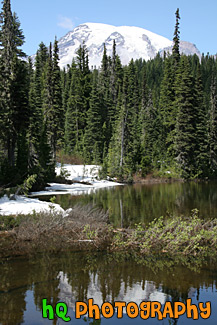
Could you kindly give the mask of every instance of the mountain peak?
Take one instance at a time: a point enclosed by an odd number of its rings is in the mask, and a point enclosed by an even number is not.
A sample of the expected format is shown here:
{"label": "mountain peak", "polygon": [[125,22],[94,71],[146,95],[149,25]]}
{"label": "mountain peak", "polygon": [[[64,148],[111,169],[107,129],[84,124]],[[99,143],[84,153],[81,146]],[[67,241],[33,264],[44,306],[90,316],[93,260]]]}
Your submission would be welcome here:
{"label": "mountain peak", "polygon": [[[165,50],[171,52],[173,42],[170,40],[164,37],[142,28],[133,26],[115,26],[102,23],[95,23],[87,22],[76,27],[60,39],[58,43],[59,44],[60,66],[62,68],[71,63],[74,56],[76,56],[76,52],[80,45],[84,42],[88,49],[90,66],[100,67],[105,43],[108,55],[112,55],[113,40],[115,40],[117,53],[120,56],[122,64],[127,65],[132,58],[135,60],[141,58],[148,60],[154,58],[158,52],[162,54]],[[200,57],[200,53],[194,44],[184,41],[180,41],[180,51],[185,54],[196,54]]]}

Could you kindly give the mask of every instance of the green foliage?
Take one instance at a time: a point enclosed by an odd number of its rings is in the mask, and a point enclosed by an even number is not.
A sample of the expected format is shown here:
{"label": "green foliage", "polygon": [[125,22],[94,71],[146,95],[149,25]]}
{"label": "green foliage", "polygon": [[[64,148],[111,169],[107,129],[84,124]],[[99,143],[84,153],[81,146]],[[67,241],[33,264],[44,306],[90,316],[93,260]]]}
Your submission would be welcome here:
{"label": "green foliage", "polygon": [[18,227],[22,221],[24,217],[21,215],[15,216],[17,217],[12,216],[8,216],[0,215],[0,231],[7,231]]}
{"label": "green foliage", "polygon": [[194,209],[191,216],[189,218],[177,217],[166,219],[162,217],[153,220],[147,227],[143,227],[141,224],[137,225],[134,231],[126,236],[123,236],[123,233],[119,232],[115,233],[113,244],[115,250],[126,248],[137,251],[140,255],[150,255],[163,254],[167,256],[182,258],[181,256],[196,257],[198,256],[204,258],[215,255],[217,244],[217,219],[206,221],[203,220],[198,217],[198,210]]}
{"label": "green foliage", "polygon": [[65,169],[63,163],[61,163],[60,175],[59,176],[64,179],[65,179],[70,176],[70,174],[67,170],[66,167]]}
{"label": "green foliage", "polygon": [[174,34],[173,43],[172,55],[175,62],[175,64],[177,67],[180,59],[179,45],[180,39],[179,33],[180,35],[179,26],[179,21],[180,17],[179,13],[179,9],[178,7],[175,14],[176,16],[176,21]]}
{"label": "green foliage", "polygon": [[24,183],[20,186],[22,194],[24,194],[26,197],[29,193],[29,189],[30,191],[32,187],[36,181],[37,175],[35,174],[31,175],[24,181]]}
{"label": "green foliage", "polygon": [[91,228],[89,224],[88,224],[86,225],[85,225],[82,232],[84,233],[88,240],[93,240],[95,239],[97,235],[97,231],[95,230],[91,230]]}
{"label": "green foliage", "polygon": [[50,198],[50,202],[52,203],[56,203],[56,197],[54,196]]}
{"label": "green foliage", "polygon": [[189,178],[193,176],[194,172],[194,154],[197,134],[195,128],[195,111],[194,106],[193,85],[193,81],[191,73],[188,59],[186,56],[182,56],[180,62],[179,68],[177,72],[176,81],[176,98],[175,103],[177,107],[177,119],[175,133],[175,143],[176,159],[179,167],[181,168],[182,172],[181,176],[185,178]]}

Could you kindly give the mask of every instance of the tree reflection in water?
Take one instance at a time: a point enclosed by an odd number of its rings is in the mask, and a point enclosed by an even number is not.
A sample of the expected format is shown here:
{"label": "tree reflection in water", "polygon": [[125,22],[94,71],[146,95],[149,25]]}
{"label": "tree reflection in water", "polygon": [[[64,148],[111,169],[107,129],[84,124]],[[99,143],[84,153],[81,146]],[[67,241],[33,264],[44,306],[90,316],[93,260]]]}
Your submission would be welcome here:
{"label": "tree reflection in water", "polygon": [[[25,323],[25,312],[28,307],[28,297],[26,294],[28,290],[32,291],[37,312],[32,314],[32,320],[36,320],[35,324],[39,324],[39,317],[42,321],[41,312],[41,303],[42,299],[47,298],[48,302],[54,305],[60,300],[68,304],[71,313],[74,308],[76,301],[86,301],[90,298],[94,298],[94,303],[101,305],[104,301],[108,301],[112,302],[117,301],[133,301],[139,304],[142,300],[157,301],[164,303],[168,300],[172,302],[179,301],[184,301],[188,298],[193,298],[200,301],[200,291],[204,288],[215,288],[215,283],[217,271],[217,265],[212,264],[208,264],[201,269],[201,272],[192,271],[182,266],[167,267],[165,263],[161,268],[149,267],[146,265],[139,264],[129,258],[125,258],[118,254],[115,259],[112,255],[107,254],[89,253],[64,253],[57,255],[42,255],[32,258],[19,258],[3,262],[0,266],[0,306],[1,324],[5,325]],[[87,323],[98,324],[100,323],[86,319]],[[52,324],[57,324],[59,320],[55,319]],[[170,320],[175,324],[174,320]]]}

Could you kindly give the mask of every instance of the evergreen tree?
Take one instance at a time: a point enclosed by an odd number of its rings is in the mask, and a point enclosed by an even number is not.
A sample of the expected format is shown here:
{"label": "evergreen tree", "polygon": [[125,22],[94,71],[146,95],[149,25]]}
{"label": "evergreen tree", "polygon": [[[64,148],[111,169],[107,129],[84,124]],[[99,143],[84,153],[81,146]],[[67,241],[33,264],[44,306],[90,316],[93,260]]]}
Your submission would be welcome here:
{"label": "evergreen tree", "polygon": [[[20,48],[24,42],[24,37],[21,29],[20,28],[20,23],[16,14],[12,15],[10,1],[8,0],[4,0],[2,10],[0,16],[0,60],[1,94],[0,105],[1,133],[0,140],[3,151],[3,156],[6,158],[7,170],[4,171],[3,182],[12,180],[13,182],[20,181],[23,176],[21,171],[27,167],[26,163],[28,160],[28,155],[26,151],[22,153],[25,157],[23,156],[24,165],[22,166],[20,150],[22,146],[26,146],[26,128],[28,124],[29,117],[28,102],[28,72],[26,63],[20,57],[26,56]],[[17,173],[17,168],[20,171]]]}
{"label": "evergreen tree", "polygon": [[88,162],[92,162],[97,163],[101,162],[103,150],[103,143],[104,139],[102,133],[102,118],[101,103],[98,88],[97,72],[95,69],[92,83],[92,89],[90,97],[90,107],[87,113],[87,126],[85,132],[85,138],[84,142],[85,148],[85,157]]}
{"label": "evergreen tree", "polygon": [[180,55],[179,48],[180,38],[179,33],[180,35],[179,27],[179,23],[180,17],[179,13],[179,9],[178,7],[175,14],[176,16],[176,21],[174,34],[173,41],[172,56],[175,62],[176,69],[180,60]]}
{"label": "evergreen tree", "polygon": [[30,116],[30,120],[27,137],[28,138],[29,152],[29,164],[30,168],[32,168],[36,165],[38,164],[39,156],[39,149],[40,140],[42,132],[41,131],[41,127],[43,124],[43,119],[41,107],[38,107],[36,103],[36,89],[35,76],[31,59],[29,57],[29,104]]}
{"label": "evergreen tree", "polygon": [[46,74],[45,83],[45,87],[43,95],[43,108],[46,126],[48,134],[47,133],[49,143],[52,151],[53,161],[55,161],[56,157],[56,152],[58,147],[61,143],[63,139],[64,118],[64,114],[62,106],[62,95],[61,84],[60,69],[58,65],[59,58],[58,55],[58,44],[56,39],[54,43],[54,47],[53,52],[51,43],[49,49],[49,54],[46,65],[45,76]]}
{"label": "evergreen tree", "polygon": [[193,82],[188,59],[186,56],[182,56],[180,62],[179,68],[177,72],[176,85],[176,99],[177,115],[175,141],[176,159],[179,167],[181,171],[181,176],[185,178],[191,178],[194,174],[195,147],[195,141],[196,135],[195,128],[195,124],[194,97]]}
{"label": "evergreen tree", "polygon": [[102,59],[100,72],[99,79],[99,88],[100,96],[102,99],[102,105],[101,110],[102,108],[102,114],[103,122],[104,122],[106,126],[105,131],[106,133],[104,135],[106,143],[107,148],[112,134],[112,120],[114,115],[112,111],[112,96],[110,86],[110,68],[109,57],[107,56],[107,52],[105,44],[104,45],[103,55]]}
{"label": "evergreen tree", "polygon": [[139,158],[139,129],[138,117],[139,107],[139,97],[137,91],[138,89],[135,77],[136,72],[133,60],[131,60],[128,68],[126,68],[124,76],[122,92],[119,93],[118,108],[119,106],[119,116],[117,120],[115,129],[113,137],[110,144],[108,161],[109,159],[109,168],[111,175],[116,170],[118,174],[122,177],[124,175],[130,179],[135,171]]}
{"label": "evergreen tree", "polygon": [[84,137],[84,133],[86,125],[87,112],[89,108],[90,86],[91,88],[90,79],[90,73],[88,65],[88,53],[85,45],[82,46],[80,46],[77,52],[77,56],[76,61],[73,60],[70,72],[71,74],[71,82],[69,94],[68,99],[66,116],[65,125],[65,148],[68,153],[73,153],[81,155],[83,154]]}
{"label": "evergreen tree", "polygon": [[173,68],[173,61],[171,57],[167,57],[165,60],[163,79],[161,85],[160,98],[159,103],[161,119],[163,126],[162,132],[162,136],[164,140],[164,146],[163,146],[165,154],[164,159],[171,161],[174,157],[173,158],[174,135],[175,130],[176,120],[177,111],[175,103],[175,76]]}
{"label": "evergreen tree", "polygon": [[71,154],[75,151],[79,151],[77,150],[79,139],[79,123],[78,125],[79,117],[79,106],[82,105],[79,95],[79,88],[78,69],[76,68],[76,64],[74,60],[73,60],[71,68],[71,81],[67,106],[66,116],[65,123],[65,151],[70,154]]}
{"label": "evergreen tree", "polygon": [[53,73],[52,75],[53,70],[52,49],[52,44],[50,43],[49,49],[49,53],[48,58],[46,63],[45,76],[45,83],[44,88],[42,93],[43,95],[43,107],[44,123],[46,126],[48,142],[52,151],[52,155],[53,161],[55,160],[56,148],[57,136],[56,138],[55,119],[55,114],[53,104]]}
{"label": "evergreen tree", "polygon": [[217,176],[217,95],[216,80],[216,76],[213,76],[211,86],[210,102],[209,115],[209,127],[208,136],[209,152],[208,150],[209,158],[209,162],[210,174],[213,178]]}
{"label": "evergreen tree", "polygon": [[72,75],[72,70],[70,66],[68,64],[67,69],[64,68],[61,72],[61,80],[62,98],[62,105],[64,113],[64,117],[65,116],[67,109],[67,104],[69,96],[70,86]]}
{"label": "evergreen tree", "polygon": [[[84,130],[85,132],[86,124],[87,112],[89,108],[89,100],[91,88],[90,81],[90,73],[88,63],[88,52],[84,43],[83,46],[80,46],[77,52],[76,65],[74,69],[73,69],[71,82],[69,99],[68,100],[68,108],[66,126],[68,134],[65,136],[69,138],[69,133],[71,133],[70,137],[73,142],[69,145],[75,153],[82,154],[83,152]],[[71,127],[68,125],[71,124]]]}
{"label": "evergreen tree", "polygon": [[39,43],[39,48],[36,54],[35,63],[35,74],[34,79],[35,89],[35,104],[37,107],[37,109],[42,111],[43,94],[45,87],[45,73],[46,65],[48,58],[48,52],[47,48],[44,43]]}
{"label": "evergreen tree", "polygon": [[56,38],[54,43],[53,58],[53,69],[52,73],[53,77],[52,76],[53,88],[53,107],[55,118],[54,125],[56,136],[56,147],[59,148],[62,146],[63,142],[64,124],[65,116],[64,111],[62,105],[62,96],[61,81],[61,77],[59,65],[59,59],[58,52],[59,52],[57,39],[56,41]]}
{"label": "evergreen tree", "polygon": [[9,165],[13,167],[15,166],[15,153],[17,137],[16,134],[16,130],[14,124],[14,111],[12,94],[12,90],[14,83],[14,78],[16,78],[17,74],[15,70],[18,65],[17,60],[21,53],[19,47],[23,45],[24,40],[20,26],[16,15],[12,16],[10,0],[4,0],[3,3],[2,11],[0,15],[0,22],[1,26],[0,37],[0,54],[1,88],[1,105],[2,135],[2,139],[7,149],[7,156]]}
{"label": "evergreen tree", "polygon": [[145,104],[142,106],[140,114],[141,114],[140,118],[141,128],[141,162],[142,174],[144,177],[147,173],[152,171],[155,166],[156,168],[156,163],[160,156],[159,157],[158,151],[160,151],[159,135],[160,131],[159,127],[160,123],[158,116],[157,110],[153,104],[151,92],[149,91],[146,98]]}
{"label": "evergreen tree", "polygon": [[195,123],[194,127],[196,131],[195,144],[195,164],[196,168],[195,172],[198,177],[204,177],[208,175],[208,155],[207,132],[207,114],[204,102],[201,72],[199,63],[199,59],[197,58],[198,62],[197,63],[196,75],[195,79],[194,92],[194,104],[195,116],[194,123]]}
{"label": "evergreen tree", "polygon": [[115,104],[116,104],[117,96],[117,90],[116,86],[117,82],[117,62],[116,45],[115,40],[113,40],[112,60],[111,68],[110,81],[110,86],[113,102]]}

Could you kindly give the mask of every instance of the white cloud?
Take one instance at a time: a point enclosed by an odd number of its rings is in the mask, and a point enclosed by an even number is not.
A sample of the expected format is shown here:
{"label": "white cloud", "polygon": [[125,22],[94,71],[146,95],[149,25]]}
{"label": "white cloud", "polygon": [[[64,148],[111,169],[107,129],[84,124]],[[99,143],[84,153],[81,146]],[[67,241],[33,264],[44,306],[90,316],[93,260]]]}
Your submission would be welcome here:
{"label": "white cloud", "polygon": [[70,18],[59,15],[58,18],[58,26],[63,28],[66,29],[72,30],[74,27],[74,25],[71,19]]}

